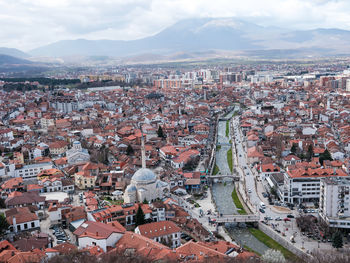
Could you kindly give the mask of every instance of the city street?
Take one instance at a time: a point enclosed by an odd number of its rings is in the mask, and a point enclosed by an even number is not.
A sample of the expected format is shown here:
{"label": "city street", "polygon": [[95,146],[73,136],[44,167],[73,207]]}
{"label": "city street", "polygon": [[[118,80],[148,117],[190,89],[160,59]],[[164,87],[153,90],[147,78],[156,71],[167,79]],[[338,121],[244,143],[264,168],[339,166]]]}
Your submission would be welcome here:
{"label": "city street", "polygon": [[[288,212],[279,211],[267,202],[267,199],[262,197],[262,193],[264,189],[262,182],[257,180],[258,172],[253,172],[247,161],[247,157],[244,142],[244,137],[240,128],[239,127],[239,117],[234,117],[232,120],[232,138],[234,138],[233,153],[237,155],[233,157],[235,166],[237,171],[243,180],[243,188],[246,196],[248,196],[251,203],[255,207],[256,211],[260,214],[260,221],[264,221],[264,217],[270,217],[274,220],[270,220],[268,224],[272,229],[276,229],[280,231],[280,235],[284,234],[283,238],[290,242],[291,237],[294,236],[295,243],[293,244],[298,248],[311,252],[315,249],[332,249],[331,242],[318,242],[303,235],[301,233],[297,227],[296,222],[294,218],[287,222],[283,221],[289,213],[296,217],[300,216],[297,210],[290,210],[285,208]],[[259,206],[262,201],[266,206],[264,214],[259,211]],[[275,221],[276,217],[280,217],[282,221]],[[348,247],[347,243],[344,247]]]}

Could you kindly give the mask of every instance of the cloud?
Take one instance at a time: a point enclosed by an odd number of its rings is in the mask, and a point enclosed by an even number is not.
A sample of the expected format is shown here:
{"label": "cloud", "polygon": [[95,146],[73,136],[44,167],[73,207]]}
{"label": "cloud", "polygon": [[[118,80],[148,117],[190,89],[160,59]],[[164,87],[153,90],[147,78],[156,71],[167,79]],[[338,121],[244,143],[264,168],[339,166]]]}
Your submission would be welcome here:
{"label": "cloud", "polygon": [[38,46],[65,39],[85,38],[90,39],[122,39],[127,40],[145,37],[156,33],[178,21],[184,19],[198,17],[237,17],[266,26],[273,26],[297,29],[307,29],[321,27],[332,27],[350,29],[350,1],[343,0],[240,0],[104,0],[11,0],[0,0],[0,46],[15,47],[24,50],[28,50]]}

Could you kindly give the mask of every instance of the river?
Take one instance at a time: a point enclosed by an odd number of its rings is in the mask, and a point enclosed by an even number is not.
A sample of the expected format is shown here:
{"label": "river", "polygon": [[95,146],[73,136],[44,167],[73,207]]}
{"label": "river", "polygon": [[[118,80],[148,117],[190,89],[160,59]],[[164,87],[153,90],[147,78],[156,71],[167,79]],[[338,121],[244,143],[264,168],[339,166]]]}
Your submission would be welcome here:
{"label": "river", "polygon": [[[226,181],[226,180],[222,183],[214,183],[212,186],[212,194],[215,201],[218,213],[223,214],[238,214],[237,209],[234,204],[232,198],[232,194],[234,187],[233,181]],[[226,224],[225,227],[231,236],[237,243],[250,248],[260,254],[264,254],[268,247],[255,238],[249,231],[245,225],[246,224],[241,224],[238,226],[234,223],[230,224]],[[220,173],[223,174],[230,173],[227,162],[227,152],[230,148],[230,146],[222,145],[219,151],[216,152],[216,163],[220,170]],[[218,141],[220,144],[224,143],[228,143],[230,139],[226,137],[226,121],[220,121],[218,125]],[[229,115],[232,116],[233,112]]]}

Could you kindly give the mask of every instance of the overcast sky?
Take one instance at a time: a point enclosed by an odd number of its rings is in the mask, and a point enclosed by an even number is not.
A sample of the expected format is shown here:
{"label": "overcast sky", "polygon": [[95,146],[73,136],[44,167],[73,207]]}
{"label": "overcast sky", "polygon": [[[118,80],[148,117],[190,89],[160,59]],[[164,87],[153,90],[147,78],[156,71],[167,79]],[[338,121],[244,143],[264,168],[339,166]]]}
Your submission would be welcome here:
{"label": "overcast sky", "polygon": [[334,27],[350,30],[350,0],[0,0],[0,46],[17,48],[26,51],[39,46],[60,40],[81,38],[92,39],[122,39],[126,40],[140,38],[154,34],[182,19],[198,17],[237,17],[266,26],[274,26],[298,29],[307,29],[321,27]]}

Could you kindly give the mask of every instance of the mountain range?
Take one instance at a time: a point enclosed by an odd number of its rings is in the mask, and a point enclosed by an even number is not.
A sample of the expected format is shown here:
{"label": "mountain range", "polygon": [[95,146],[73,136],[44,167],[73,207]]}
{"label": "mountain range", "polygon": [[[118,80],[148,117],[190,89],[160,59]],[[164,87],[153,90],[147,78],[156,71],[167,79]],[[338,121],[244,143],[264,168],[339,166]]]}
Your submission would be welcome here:
{"label": "mountain range", "polygon": [[234,18],[197,18],[180,21],[156,34],[142,39],[126,41],[118,40],[88,40],[84,39],[70,40],[64,40],[36,48],[26,53],[17,50],[0,48],[0,54],[4,54],[23,58],[34,57],[41,57],[70,58],[75,57],[126,58],[136,60],[140,57],[147,58],[154,56],[162,60],[171,58],[182,59],[188,59],[206,54],[211,57],[226,56],[224,54],[248,56],[271,56],[275,57],[302,56],[321,56],[326,55],[349,54],[350,38],[350,31],[337,29],[289,30],[276,27],[265,27]]}

